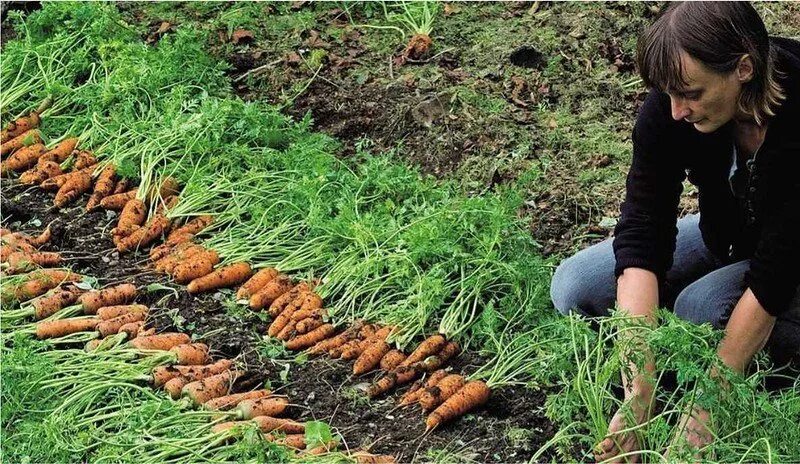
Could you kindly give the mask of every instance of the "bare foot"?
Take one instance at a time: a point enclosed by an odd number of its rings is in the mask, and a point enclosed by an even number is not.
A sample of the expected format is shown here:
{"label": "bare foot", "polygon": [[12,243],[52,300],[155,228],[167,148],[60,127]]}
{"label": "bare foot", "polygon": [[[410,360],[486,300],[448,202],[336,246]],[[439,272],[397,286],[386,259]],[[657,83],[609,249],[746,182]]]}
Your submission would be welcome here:
{"label": "bare foot", "polygon": [[703,449],[713,441],[714,435],[710,427],[710,414],[705,410],[695,407],[691,414],[684,414],[679,422],[676,432],[676,436],[670,448],[665,455],[665,458],[669,459],[672,452],[688,448],[691,453],[694,460],[698,462],[703,458]]}
{"label": "bare foot", "polygon": [[621,463],[632,463],[638,460],[636,455],[620,456],[632,453],[640,450],[640,445],[637,433],[637,426],[647,421],[650,415],[650,398],[634,395],[620,408],[610,421],[606,437],[595,446],[595,458],[598,462]]}

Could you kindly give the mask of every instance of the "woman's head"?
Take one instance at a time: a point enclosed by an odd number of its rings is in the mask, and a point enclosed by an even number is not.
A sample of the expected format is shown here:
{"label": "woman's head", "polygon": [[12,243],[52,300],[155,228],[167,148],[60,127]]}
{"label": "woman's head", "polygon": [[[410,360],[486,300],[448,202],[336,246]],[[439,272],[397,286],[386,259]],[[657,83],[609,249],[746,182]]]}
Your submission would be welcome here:
{"label": "woman's head", "polygon": [[646,85],[667,92],[671,97],[673,118],[694,123],[696,130],[711,133],[734,118],[750,118],[760,124],[772,115],[784,96],[782,90],[776,81],[774,58],[765,26],[754,8],[747,2],[686,2],[673,4],[639,37],[637,56],[639,71]]}

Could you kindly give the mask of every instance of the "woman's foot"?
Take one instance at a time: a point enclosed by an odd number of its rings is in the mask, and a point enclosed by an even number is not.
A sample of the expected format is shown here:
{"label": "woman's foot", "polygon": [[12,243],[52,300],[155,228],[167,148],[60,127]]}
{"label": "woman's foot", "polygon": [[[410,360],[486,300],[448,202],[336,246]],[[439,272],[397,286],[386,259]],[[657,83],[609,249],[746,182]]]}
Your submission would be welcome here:
{"label": "woman's foot", "polygon": [[632,463],[638,461],[636,454],[629,454],[639,451],[641,445],[638,438],[638,426],[650,419],[650,395],[633,395],[617,412],[610,421],[606,437],[600,443],[595,446],[595,458],[598,462],[621,463]]}

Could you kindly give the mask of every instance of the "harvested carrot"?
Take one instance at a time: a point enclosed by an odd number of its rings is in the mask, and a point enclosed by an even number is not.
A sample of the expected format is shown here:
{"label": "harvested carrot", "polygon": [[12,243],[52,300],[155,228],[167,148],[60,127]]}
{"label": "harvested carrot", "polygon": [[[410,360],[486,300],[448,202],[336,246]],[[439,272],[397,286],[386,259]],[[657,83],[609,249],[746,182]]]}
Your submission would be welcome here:
{"label": "harvested carrot", "polygon": [[34,309],[34,316],[37,321],[49,317],[64,308],[76,302],[82,291],[76,287],[69,286],[61,289],[58,289],[52,293],[38,298],[31,303]]}
{"label": "harvested carrot", "polygon": [[268,397],[272,392],[266,389],[261,389],[247,392],[228,395],[213,399],[203,403],[203,408],[207,410],[223,411],[235,407],[243,401]]}
{"label": "harvested carrot", "polygon": [[118,251],[125,252],[142,247],[146,246],[161,237],[169,227],[169,220],[163,214],[156,214],[147,225],[134,231],[129,235],[120,239],[116,247]]}
{"label": "harvested carrot", "polygon": [[82,195],[90,190],[92,178],[90,173],[84,171],[80,171],[75,175],[69,178],[58,191],[54,200],[54,204],[57,208],[61,208],[73,202]]}
{"label": "harvested carrot", "polygon": [[190,382],[186,379],[181,377],[177,377],[168,381],[164,386],[164,390],[169,394],[172,399],[179,399],[182,393],[182,389]]}
{"label": "harvested carrot", "polygon": [[137,333],[136,338],[147,337],[152,336],[156,334],[155,332],[155,328],[144,329],[144,327]]}
{"label": "harvested carrot", "polygon": [[453,395],[457,391],[465,385],[465,381],[464,377],[458,374],[451,374],[440,380],[435,386],[426,388],[420,395],[418,400],[420,405],[425,411],[429,411],[435,408]]}
{"label": "harvested carrot", "polygon": [[87,173],[88,173],[90,176],[95,167],[90,167],[85,169],[69,172],[46,179],[40,185],[41,188],[48,191],[58,191],[67,182],[74,177]]}
{"label": "harvested carrot", "polygon": [[286,341],[296,335],[295,328],[297,322],[293,320],[289,320],[289,321],[274,337],[280,340]]}
{"label": "harvested carrot", "polygon": [[400,406],[407,406],[417,402],[419,398],[426,389],[436,386],[438,383],[448,375],[447,371],[441,369],[430,374],[424,384],[424,386],[421,380],[417,382],[414,386],[402,396],[399,402]]}
{"label": "harvested carrot", "polygon": [[[62,163],[68,158],[75,148],[78,142],[78,138],[69,138],[62,141],[53,148],[42,155],[42,159],[58,163]],[[86,166],[78,166],[77,163],[75,169],[81,169]]]}
{"label": "harvested carrot", "polygon": [[176,377],[181,377],[191,381],[196,381],[220,374],[230,369],[233,365],[232,361],[227,359],[221,359],[215,363],[208,365],[184,365],[162,366],[155,367],[152,372],[153,384],[157,387],[164,385],[170,380]]}
{"label": "harvested carrot", "polygon": [[145,221],[147,214],[147,210],[144,203],[140,200],[135,198],[127,202],[121,211],[117,225],[112,231],[113,236],[126,237],[139,228]]}
{"label": "harvested carrot", "polygon": [[88,151],[82,150],[78,154],[75,160],[73,170],[80,170],[95,166],[97,163],[97,159],[92,153]]}
{"label": "harvested carrot", "polygon": [[90,352],[95,350],[96,349],[103,343],[104,339],[98,338],[97,339],[93,339],[86,343],[84,349],[86,352]]}
{"label": "harvested carrot", "polygon": [[58,266],[61,262],[61,255],[56,252],[18,252],[10,253],[6,260],[10,267],[10,273],[16,273],[31,270],[36,267],[53,267]]}
{"label": "harvested carrot", "polygon": [[119,179],[114,187],[114,190],[112,191],[112,195],[119,194],[127,192],[130,188],[131,182],[129,178],[123,178]]}
{"label": "harvested carrot", "polygon": [[115,185],[115,180],[116,170],[113,164],[108,164],[100,173],[95,183],[93,192],[90,197],[87,203],[87,212],[99,207],[101,200],[112,193]]}
{"label": "harvested carrot", "polygon": [[251,419],[258,416],[265,416],[276,417],[280,415],[285,411],[289,404],[288,398],[283,397],[261,397],[263,398],[252,399],[243,401],[238,404],[235,410],[238,416],[242,419]]}
{"label": "harvested carrot", "polygon": [[382,370],[387,371],[391,371],[397,367],[406,359],[406,355],[401,351],[396,349],[392,349],[383,356],[380,361],[380,366]]}
{"label": "harvested carrot", "polygon": [[312,346],[307,352],[310,354],[322,354],[333,348],[338,347],[357,336],[357,328],[350,327],[338,335],[325,339]]}
{"label": "harvested carrot", "polygon": [[321,297],[314,293],[309,291],[305,293],[302,303],[298,309],[301,310],[314,310],[322,308],[323,301]]}
{"label": "harvested carrot", "polygon": [[389,352],[391,348],[384,340],[378,340],[373,342],[370,346],[365,349],[357,359],[354,365],[353,372],[356,375],[360,375],[364,373],[369,372],[376,368],[385,354]]}
{"label": "harvested carrot", "polygon": [[100,321],[97,317],[85,317],[83,318],[70,318],[51,321],[46,321],[38,322],[35,329],[37,338],[42,339],[56,338],[61,337],[75,333],[89,331],[93,331]]}
{"label": "harvested carrot", "polygon": [[446,345],[446,340],[444,336],[440,334],[436,334],[429,337],[420,344],[408,357],[402,364],[402,366],[409,366],[439,352]]}
{"label": "harvested carrot", "polygon": [[237,300],[244,299],[248,299],[254,294],[260,290],[269,282],[278,276],[278,272],[275,268],[267,267],[259,270],[256,274],[251,277],[237,290],[236,297]]}
{"label": "harvested carrot", "polygon": [[182,395],[187,396],[196,404],[201,404],[215,398],[229,394],[231,388],[238,374],[235,371],[229,370],[219,374],[208,377],[201,380],[191,382],[185,385],[182,391]]}
{"label": "harvested carrot", "polygon": [[[307,283],[303,282],[291,288],[288,292],[283,293],[272,301],[269,306],[268,313],[271,317],[275,318],[302,293],[309,291]],[[282,276],[278,275],[268,283]],[[266,288],[266,284],[262,289]]]}
{"label": "harvested carrot", "polygon": [[86,314],[95,314],[100,307],[125,304],[133,300],[137,294],[137,289],[133,284],[125,283],[95,291],[91,291],[84,294],[78,299],[81,303]]}
{"label": "harvested carrot", "polygon": [[305,424],[294,421],[290,419],[279,418],[267,416],[257,416],[250,420],[238,421],[231,421],[218,424],[212,428],[212,433],[219,433],[241,426],[248,424],[254,424],[258,427],[260,431],[266,433],[275,431],[290,434],[301,434],[305,432]]}
{"label": "harvested carrot", "polygon": [[30,130],[38,127],[41,120],[39,114],[36,112],[32,112],[27,116],[20,117],[16,120],[9,123],[2,130],[2,136],[0,137],[0,141],[4,143]]}
{"label": "harvested carrot", "polygon": [[143,312],[137,312],[133,311],[107,320],[104,320],[97,325],[97,330],[102,337],[118,333],[121,327],[126,324],[134,322],[143,321],[147,314]]}
{"label": "harvested carrot", "polygon": [[447,422],[463,415],[470,410],[483,404],[489,399],[490,394],[490,390],[486,384],[482,381],[470,381],[444,402],[431,413],[426,420],[426,430],[430,430],[437,427],[441,424]]}
{"label": "harvested carrot", "polygon": [[100,308],[96,311],[96,315],[103,320],[110,320],[126,314],[135,313],[142,314],[146,316],[150,309],[147,306],[139,304],[131,304],[129,305],[119,305],[105,306]]}
{"label": "harvested carrot", "polygon": [[[295,310],[295,306],[288,306],[285,310],[278,315],[268,328],[268,335],[272,337],[276,337],[286,326],[292,322],[291,316]],[[292,326],[293,329],[293,323]]]}
{"label": "harvested carrot", "polygon": [[174,178],[167,176],[162,182],[157,193],[158,197],[165,199],[171,196],[177,196],[180,192],[180,188],[178,182]]}
{"label": "harvested carrot", "polygon": [[186,284],[197,278],[207,275],[213,272],[213,264],[205,255],[194,257],[186,262],[175,267],[172,275],[177,283],[182,284]]}
{"label": "harvested carrot", "polygon": [[38,247],[43,245],[48,242],[52,236],[52,232],[49,225],[38,236],[34,238],[30,238],[28,241],[33,245]]}
{"label": "harvested carrot", "polygon": [[124,324],[119,328],[118,333],[125,333],[128,339],[136,338],[144,326],[144,321],[136,321]]}
{"label": "harvested carrot", "polygon": [[68,271],[53,269],[41,269],[28,274],[29,279],[25,282],[14,287],[10,294],[15,299],[22,302],[41,295],[65,282],[76,282],[81,280],[81,276]]}
{"label": "harvested carrot", "polygon": [[266,284],[263,288],[250,297],[249,302],[250,309],[259,310],[269,306],[279,297],[285,293],[290,291],[292,287],[292,283],[289,277],[284,275],[280,275]]}
{"label": "harvested carrot", "polygon": [[137,193],[139,189],[135,189],[122,193],[116,193],[108,196],[104,198],[100,201],[100,207],[105,209],[112,210],[122,210],[127,203],[129,201],[136,198]]}
{"label": "harvested carrot", "polygon": [[183,248],[177,247],[167,256],[156,262],[154,266],[157,271],[172,274],[174,271],[175,267],[198,253],[206,252],[204,248],[195,244],[190,244]]}
{"label": "harvested carrot", "polygon": [[171,247],[183,243],[190,242],[194,236],[194,235],[186,233],[174,234],[173,231],[169,235],[163,244]]}
{"label": "harvested carrot", "polygon": [[169,351],[176,356],[175,364],[184,365],[201,365],[206,364],[209,360],[209,348],[206,344],[200,343],[192,343],[188,344],[184,344],[172,347]]}
{"label": "harvested carrot", "polygon": [[245,262],[240,262],[219,268],[207,275],[194,279],[188,284],[187,289],[190,294],[195,294],[217,289],[231,287],[239,284],[245,281],[253,274],[250,265]]}
{"label": "harvested carrot", "polygon": [[[174,251],[175,247],[174,245],[166,243],[153,247],[150,251],[149,256],[152,262],[158,261],[166,257]],[[184,243],[185,246],[191,246],[187,243]]]}
{"label": "harvested carrot", "polygon": [[203,215],[194,218],[172,232],[167,240],[168,244],[174,235],[178,236],[187,234],[191,236],[198,234],[200,232],[213,222],[213,216],[207,215]]}
{"label": "harvested carrot", "polygon": [[182,333],[164,333],[160,334],[147,336],[138,336],[130,342],[134,348],[142,350],[169,350],[176,346],[190,343],[190,339],[189,335]]}
{"label": "harvested carrot", "polygon": [[354,453],[349,456],[355,459],[356,464],[396,464],[396,460],[393,456],[389,455],[377,455],[361,451]]}
{"label": "harvested carrot", "polygon": [[333,324],[325,324],[312,331],[294,338],[284,343],[284,346],[290,350],[299,350],[307,348],[326,338],[330,337],[335,331]]}
{"label": "harvested carrot", "polygon": [[57,176],[63,174],[60,166],[57,162],[53,161],[44,160],[40,158],[35,167],[23,173],[19,179],[20,183],[28,185],[39,184],[49,179]]}
{"label": "harvested carrot", "polygon": [[40,143],[36,143],[29,146],[22,147],[16,151],[7,159],[0,164],[0,170],[4,175],[11,172],[20,172],[31,168],[36,165],[39,158],[45,151],[44,145]]}
{"label": "harvested carrot", "polygon": [[5,142],[0,145],[0,155],[4,156],[26,146],[42,142],[41,136],[37,129],[31,129]]}
{"label": "harvested carrot", "polygon": [[295,329],[296,333],[300,335],[305,334],[319,327],[324,323],[322,319],[313,317],[308,317],[296,323]]}
{"label": "harvested carrot", "polygon": [[289,434],[280,438],[270,435],[266,435],[265,438],[269,441],[276,443],[276,444],[300,450],[305,449],[306,447],[305,434]]}
{"label": "harvested carrot", "polygon": [[408,383],[415,379],[419,374],[418,370],[408,366],[401,366],[386,375],[373,384],[367,389],[367,393],[370,398],[373,398],[389,391],[395,387]]}
{"label": "harvested carrot", "polygon": [[414,364],[415,367],[422,371],[429,372],[436,370],[443,366],[448,360],[457,355],[460,350],[459,345],[453,341],[448,341],[440,352],[435,355],[428,357],[421,361]]}

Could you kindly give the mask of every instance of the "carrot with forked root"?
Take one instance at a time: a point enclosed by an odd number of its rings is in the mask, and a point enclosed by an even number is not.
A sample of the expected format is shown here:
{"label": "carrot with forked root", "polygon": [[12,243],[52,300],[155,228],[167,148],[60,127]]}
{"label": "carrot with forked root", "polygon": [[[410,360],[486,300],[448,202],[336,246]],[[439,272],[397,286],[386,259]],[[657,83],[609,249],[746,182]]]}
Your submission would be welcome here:
{"label": "carrot with forked root", "polygon": [[278,271],[274,268],[268,267],[261,269],[251,277],[237,290],[236,297],[237,300],[244,299],[249,299],[251,295],[262,289],[266,284],[278,276]]}
{"label": "carrot with forked root", "polygon": [[121,193],[112,194],[104,198],[100,202],[100,207],[105,209],[112,210],[122,210],[129,200],[135,199],[138,191],[138,189],[134,189],[129,191]]}
{"label": "carrot with forked root", "polygon": [[79,197],[90,190],[92,178],[90,173],[85,171],[78,171],[75,175],[70,177],[61,187],[58,191],[54,200],[54,204],[57,208],[61,208],[73,202]]}
{"label": "carrot with forked root", "polygon": [[76,157],[73,169],[75,170],[79,170],[91,167],[94,171],[94,167],[97,163],[97,159],[92,153],[88,151],[83,150],[79,151]]}
{"label": "carrot with forked root", "polygon": [[84,169],[71,171],[66,173],[49,178],[40,183],[40,187],[45,190],[50,191],[58,191],[69,181],[74,177],[87,173],[88,173],[90,176],[95,167],[90,167]]}
{"label": "carrot with forked root", "polygon": [[39,184],[49,179],[57,176],[63,174],[60,166],[57,162],[53,161],[44,160],[40,158],[35,167],[23,173],[19,178],[19,182],[26,185]]}
{"label": "carrot with forked root", "polygon": [[179,246],[172,250],[169,255],[157,261],[154,266],[157,271],[169,274],[173,273],[175,268],[180,264],[195,255],[206,251],[202,246],[194,244],[188,244],[186,247]]}
{"label": "carrot with forked root", "polygon": [[284,343],[285,347],[290,350],[301,350],[312,346],[324,339],[329,337],[334,333],[335,329],[332,324],[325,324],[307,333],[299,336],[298,336]]}
{"label": "carrot with forked root", "polygon": [[453,395],[457,391],[465,385],[465,381],[464,377],[458,374],[450,374],[442,379],[434,386],[425,388],[423,392],[419,395],[418,401],[423,410],[430,411],[442,403]]}
{"label": "carrot with forked root", "polygon": [[219,268],[207,275],[194,279],[188,284],[187,289],[190,294],[195,294],[220,288],[225,288],[234,286],[246,280],[251,276],[252,272],[250,265],[245,262],[240,262]]}
{"label": "carrot with forked root", "polygon": [[98,290],[88,292],[80,296],[79,300],[86,314],[95,314],[99,308],[106,306],[121,305],[131,301],[137,296],[137,290],[135,285],[126,283]]}
{"label": "carrot with forked root", "polygon": [[435,386],[448,375],[447,371],[441,369],[430,374],[423,385],[422,380],[419,381],[406,392],[401,398],[399,402],[400,406],[407,406],[417,402],[420,396],[424,393],[427,388],[431,388]]}
{"label": "carrot with forked root", "polygon": [[130,341],[131,345],[135,348],[141,350],[161,350],[166,351],[176,346],[190,343],[190,339],[189,335],[182,333],[163,333],[149,336],[140,336]]}
{"label": "carrot with forked root", "polygon": [[87,212],[99,207],[101,200],[111,194],[115,185],[116,170],[113,164],[108,164],[100,173],[95,183],[93,192],[90,197],[87,203]]}
{"label": "carrot with forked root", "polygon": [[206,364],[209,360],[209,347],[203,343],[189,343],[172,347],[169,351],[175,355],[175,364],[184,365],[201,365]]}
{"label": "carrot with forked root", "polygon": [[257,390],[241,393],[232,394],[216,398],[203,403],[203,408],[207,410],[222,411],[230,409],[237,406],[240,403],[247,400],[252,400],[270,396],[272,392],[266,389]]}
{"label": "carrot with forked root", "polygon": [[147,313],[134,311],[135,312],[129,312],[107,320],[104,320],[97,325],[97,330],[102,337],[118,333],[122,326],[129,323],[143,321],[145,318]]}
{"label": "carrot with forked root", "polygon": [[191,382],[185,385],[182,390],[182,395],[189,397],[195,404],[201,404],[215,398],[229,394],[234,381],[238,375],[235,371],[228,370],[219,374],[208,377],[201,380]]}
{"label": "carrot with forked root", "polygon": [[41,121],[40,115],[36,112],[32,112],[27,116],[20,117],[16,120],[9,123],[2,130],[0,141],[4,143],[30,130],[38,127]]}
{"label": "carrot with forked root", "polygon": [[322,319],[317,317],[309,317],[304,319],[297,322],[294,329],[297,334],[302,335],[307,333],[319,327],[324,323]]}
{"label": "carrot with forked root", "polygon": [[453,341],[448,341],[440,352],[414,364],[415,367],[422,371],[430,372],[438,369],[444,365],[447,361],[458,354],[460,349],[459,345]]}
{"label": "carrot with forked root", "polygon": [[0,164],[0,170],[4,174],[11,172],[20,172],[31,168],[36,165],[38,160],[45,151],[44,145],[40,143],[36,143],[29,146],[22,147],[16,151],[7,159]]}
{"label": "carrot with forked root", "polygon": [[482,381],[470,381],[440,405],[430,414],[426,420],[426,430],[431,430],[446,422],[463,415],[470,410],[483,404],[489,399],[491,393],[489,387]]}
{"label": "carrot with forked root", "polygon": [[37,338],[42,339],[58,338],[80,332],[93,331],[100,321],[97,317],[83,317],[81,318],[72,318],[49,321],[43,321],[36,324],[35,330]]}

